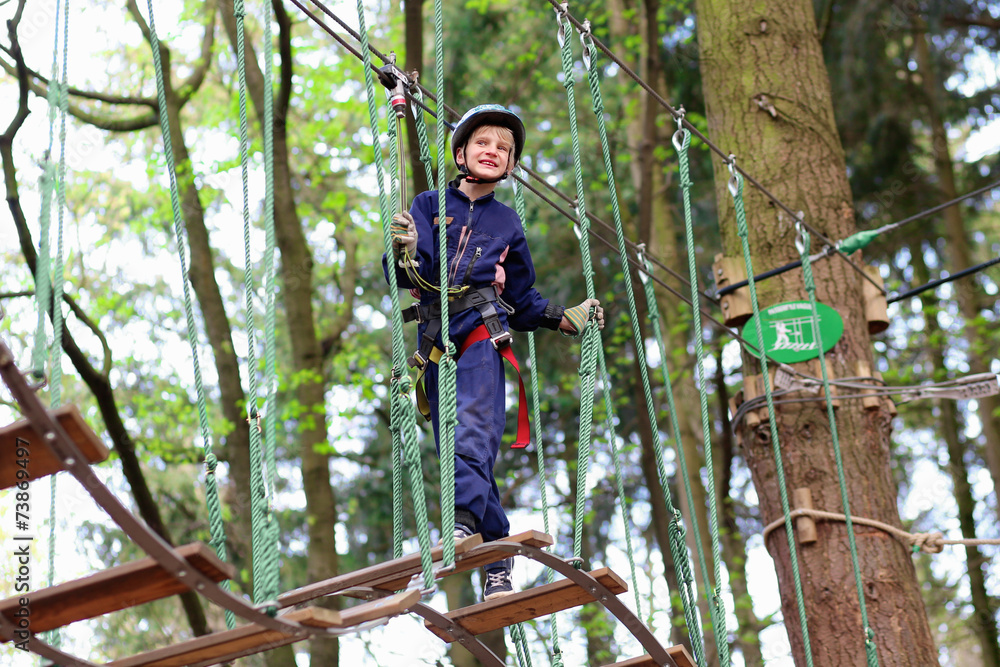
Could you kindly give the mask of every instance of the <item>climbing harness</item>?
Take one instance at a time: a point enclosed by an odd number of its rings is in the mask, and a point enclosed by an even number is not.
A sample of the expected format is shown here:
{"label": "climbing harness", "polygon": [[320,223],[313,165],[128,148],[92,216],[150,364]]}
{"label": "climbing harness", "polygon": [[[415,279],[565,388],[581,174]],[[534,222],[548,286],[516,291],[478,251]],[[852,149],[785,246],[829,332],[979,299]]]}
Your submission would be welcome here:
{"label": "climbing harness", "polygon": [[[528,422],[526,393],[519,364],[511,347],[512,335],[504,328],[494,304],[498,304],[510,314],[511,310],[500,300],[494,285],[470,291],[458,299],[449,299],[452,311],[455,315],[476,307],[484,321],[466,337],[459,351],[458,357],[475,343],[489,339],[494,348],[517,371],[519,386],[518,430],[513,448],[522,448],[528,446],[530,438]],[[444,353],[443,349],[436,346],[436,339],[441,330],[441,300],[426,304],[414,304],[403,310],[403,322],[428,323],[421,340],[420,346],[407,361],[408,366],[417,370],[416,384],[417,408],[427,421],[431,418],[431,412],[424,385],[423,378],[429,363],[438,364]]]}

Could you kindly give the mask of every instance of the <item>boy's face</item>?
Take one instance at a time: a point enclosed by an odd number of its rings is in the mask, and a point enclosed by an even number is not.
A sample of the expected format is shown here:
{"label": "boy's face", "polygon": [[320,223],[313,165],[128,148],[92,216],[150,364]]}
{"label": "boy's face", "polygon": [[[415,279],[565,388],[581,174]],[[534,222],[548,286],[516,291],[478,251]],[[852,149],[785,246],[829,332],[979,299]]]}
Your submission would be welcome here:
{"label": "boy's face", "polygon": [[465,146],[457,150],[457,161],[459,165],[464,165],[471,176],[486,180],[498,179],[507,174],[513,167],[511,155],[514,147],[512,137],[509,131],[504,132],[505,128],[499,128],[491,126],[484,126],[476,129]]}

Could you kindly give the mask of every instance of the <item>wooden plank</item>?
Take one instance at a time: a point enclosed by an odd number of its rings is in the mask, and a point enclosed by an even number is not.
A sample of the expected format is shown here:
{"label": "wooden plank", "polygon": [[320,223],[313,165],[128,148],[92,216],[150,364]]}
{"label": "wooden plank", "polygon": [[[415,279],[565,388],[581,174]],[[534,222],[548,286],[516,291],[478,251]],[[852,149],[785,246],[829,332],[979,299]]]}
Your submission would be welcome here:
{"label": "wooden plank", "polygon": [[[307,585],[280,595],[278,599],[280,608],[288,607],[351,588],[361,586],[372,586],[372,582],[395,579],[405,582],[395,590],[404,588],[412,575],[422,571],[421,557],[418,552],[400,558],[357,570],[322,581]],[[476,534],[455,543],[456,556],[482,543],[482,535]],[[431,550],[431,560],[440,561],[443,557],[443,547],[437,546]]]}
{"label": "wooden plank", "polygon": [[[254,625],[248,625],[197,638],[178,644],[110,663],[106,667],[184,667],[188,665],[211,665],[230,661],[240,657],[264,652],[275,648],[306,639],[302,636],[288,634]],[[420,599],[420,591],[413,590],[390,597],[363,604],[341,612],[315,607],[293,610],[280,617],[285,620],[294,621],[305,626],[321,628],[336,628],[349,627],[365,621],[396,615],[404,612]]]}
{"label": "wooden plank", "polygon": [[[488,542],[471,553],[459,554],[456,547],[456,560],[454,569],[438,575],[438,578],[474,569],[497,561],[512,555],[508,552],[497,549],[490,549]],[[551,546],[554,542],[552,537],[539,531],[529,530],[503,539],[504,542],[512,542],[538,548],[545,548]],[[420,570],[419,566],[403,576],[373,580],[366,585],[383,590],[393,591],[405,588],[413,575],[418,574]]]}
{"label": "wooden plank", "polygon": [[[696,663],[683,645],[674,645],[666,648],[667,654],[674,660],[678,667],[696,667]],[[605,667],[658,667],[657,663],[647,654],[609,665]]]}
{"label": "wooden plank", "polygon": [[[447,617],[475,635],[502,628],[567,609],[579,606],[594,600],[594,596],[569,579],[558,581],[507,596],[450,612]],[[589,574],[616,595],[628,591],[628,586],[620,577],[608,568],[601,568]],[[424,623],[429,629],[447,642],[455,641],[450,634],[428,622]]]}
{"label": "wooden plank", "polygon": [[[296,641],[298,637],[251,624],[233,629],[211,634],[128,658],[108,663],[108,667],[183,667],[208,660],[219,658],[250,649],[254,652],[262,652]],[[322,627],[335,627],[341,620],[336,611],[312,607],[294,610],[281,617],[286,620]]]}
{"label": "wooden plank", "polygon": [[[23,468],[18,464],[18,460],[26,460],[26,467],[32,481],[63,470],[62,461],[51,448],[33,428],[29,420],[21,420],[0,429],[0,490],[15,486],[18,482],[17,471]],[[75,405],[66,405],[49,412],[51,416],[58,422],[77,446],[89,463],[97,463],[107,459],[109,451],[85,421]],[[28,450],[28,456],[24,458],[16,455],[18,446]]]}
{"label": "wooden plank", "polygon": [[[76,622],[181,593],[189,589],[165,570],[153,558],[144,558],[79,579],[31,592],[31,624],[33,633],[43,632]],[[235,567],[218,559],[214,552],[202,543],[193,543],[176,548],[176,552],[187,560],[196,569],[216,582],[236,577]],[[15,621],[13,614],[19,607],[18,596],[0,601],[0,612],[10,620]]]}

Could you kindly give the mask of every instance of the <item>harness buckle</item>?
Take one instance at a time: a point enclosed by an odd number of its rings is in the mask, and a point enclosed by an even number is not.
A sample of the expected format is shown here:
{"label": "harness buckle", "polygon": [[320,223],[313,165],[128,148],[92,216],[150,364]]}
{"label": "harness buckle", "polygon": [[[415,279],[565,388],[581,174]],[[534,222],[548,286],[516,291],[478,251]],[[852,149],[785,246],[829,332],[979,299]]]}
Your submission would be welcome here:
{"label": "harness buckle", "polygon": [[406,363],[409,367],[418,369],[419,370],[424,368],[427,362],[427,358],[422,355],[418,349],[412,356],[408,358]]}
{"label": "harness buckle", "polygon": [[402,310],[402,314],[404,322],[408,322],[415,321],[419,324],[425,321],[420,303],[415,303]]}
{"label": "harness buckle", "polygon": [[513,338],[511,333],[508,331],[504,331],[496,336],[491,336],[491,341],[495,349],[499,351],[502,347],[506,347],[512,344],[511,343]]}

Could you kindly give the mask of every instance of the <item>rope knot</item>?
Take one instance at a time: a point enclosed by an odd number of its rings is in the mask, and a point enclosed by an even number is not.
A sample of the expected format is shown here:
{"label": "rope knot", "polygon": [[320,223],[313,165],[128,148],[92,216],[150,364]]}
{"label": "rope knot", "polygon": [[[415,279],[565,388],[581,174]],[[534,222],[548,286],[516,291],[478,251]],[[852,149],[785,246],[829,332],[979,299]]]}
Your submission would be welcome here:
{"label": "rope knot", "polygon": [[933,532],[929,533],[916,533],[912,535],[912,543],[914,552],[923,551],[927,553],[942,553],[944,545],[944,537],[942,533],[938,532]]}
{"label": "rope knot", "polygon": [[207,474],[211,475],[214,474],[218,463],[217,457],[212,453],[208,453],[205,458],[205,465]]}

